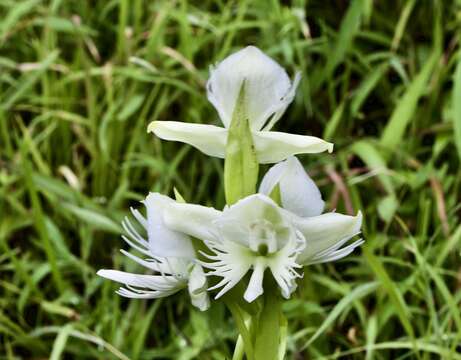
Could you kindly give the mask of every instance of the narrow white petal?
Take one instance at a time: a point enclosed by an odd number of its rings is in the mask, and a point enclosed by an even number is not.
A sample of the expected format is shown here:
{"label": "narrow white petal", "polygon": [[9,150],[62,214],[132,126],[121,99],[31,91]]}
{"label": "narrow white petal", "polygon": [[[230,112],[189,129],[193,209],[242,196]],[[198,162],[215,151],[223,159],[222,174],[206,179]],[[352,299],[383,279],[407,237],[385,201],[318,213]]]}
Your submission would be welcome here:
{"label": "narrow white petal", "polygon": [[204,311],[208,309],[210,305],[209,297],[207,293],[207,289],[208,285],[206,276],[201,265],[199,264],[193,264],[192,270],[190,271],[189,278],[188,288],[192,304],[196,307],[202,311]]}
{"label": "narrow white petal", "polygon": [[362,214],[359,212],[356,217],[333,213],[328,213],[318,216],[310,217],[302,219],[300,218],[295,219],[296,226],[304,236],[306,240],[306,246],[297,259],[299,263],[306,265],[319,254],[328,249],[335,246],[339,242],[344,243],[344,239],[349,238],[357,234],[360,230],[362,222]]}
{"label": "narrow white petal", "polygon": [[148,125],[148,132],[152,132],[161,139],[186,143],[198,149],[207,155],[222,158],[224,158],[227,139],[227,129],[211,125],[199,124],[193,124],[181,122],[167,121],[154,121]]}
{"label": "narrow white petal", "polygon": [[263,294],[263,282],[264,272],[266,268],[265,258],[259,257],[255,259],[253,266],[253,271],[247,288],[244,294],[244,299],[249,303],[253,301],[261,295]]}
{"label": "narrow white petal", "polygon": [[201,265],[197,263],[198,264],[193,264],[192,270],[190,272],[189,277],[188,288],[190,293],[193,294],[198,294],[202,292],[207,290],[208,285],[207,284],[207,279],[205,274]]}
{"label": "narrow white petal", "polygon": [[130,273],[114,270],[103,270],[98,270],[97,275],[107,279],[121,283],[126,285],[141,288],[145,288],[156,291],[167,292],[169,293],[178,291],[186,286],[186,282],[184,280],[180,280],[173,276],[151,275],[143,275]]}
{"label": "narrow white petal", "polygon": [[212,222],[216,220],[220,216],[221,212],[213,208],[193,204],[181,203],[171,203],[165,210],[163,216],[165,223],[169,228],[202,240],[214,239],[215,236]]}
{"label": "narrow white petal", "polygon": [[316,216],[322,214],[324,207],[324,202],[321,197],[321,193],[313,181],[308,175],[299,161],[296,157],[292,156],[286,160],[271,167],[262,180],[259,192],[268,195],[270,194],[276,185],[279,185],[281,200],[283,208],[292,212],[299,216],[303,217]]}
{"label": "narrow white petal", "polygon": [[122,249],[121,248],[120,252],[134,261],[139,264],[149,269],[162,274],[171,275],[178,275],[182,276],[187,274],[187,268],[186,263],[183,259],[179,258],[169,258],[168,260],[164,258],[155,257],[155,259],[147,260],[142,259]]}
{"label": "narrow white petal", "polygon": [[265,195],[270,196],[270,195],[274,189],[280,182],[281,177],[283,176],[286,170],[286,162],[282,161],[272,166],[266,173],[261,181],[260,186],[258,192]]}
{"label": "narrow white petal", "polygon": [[312,262],[309,263],[309,265],[314,264],[335,261],[347,256],[348,255],[353,252],[356,248],[360,246],[364,243],[364,239],[360,239],[356,241],[345,247],[335,251],[330,252],[322,256],[314,258]]}
{"label": "narrow white petal", "polygon": [[227,128],[230,123],[242,82],[245,80],[245,88],[246,102],[250,125],[253,130],[260,130],[266,122],[270,115],[286,107],[286,99],[290,97],[291,82],[284,69],[273,60],[257,48],[253,46],[249,46],[228,57],[211,70],[210,78],[207,84],[208,98],[218,112],[221,119]]}
{"label": "narrow white petal", "polygon": [[195,252],[190,238],[186,235],[168,228],[165,224],[163,218],[163,214],[167,206],[175,203],[173,200],[166,196],[156,193],[150,193],[143,202],[147,209],[147,216],[149,247],[152,254],[163,257],[181,257],[191,259],[195,258]]}
{"label": "narrow white petal", "polygon": [[259,163],[275,163],[284,160],[293,155],[299,154],[318,153],[325,151],[332,152],[333,148],[333,144],[327,142],[317,137],[269,131],[257,131],[253,133],[253,139]]}

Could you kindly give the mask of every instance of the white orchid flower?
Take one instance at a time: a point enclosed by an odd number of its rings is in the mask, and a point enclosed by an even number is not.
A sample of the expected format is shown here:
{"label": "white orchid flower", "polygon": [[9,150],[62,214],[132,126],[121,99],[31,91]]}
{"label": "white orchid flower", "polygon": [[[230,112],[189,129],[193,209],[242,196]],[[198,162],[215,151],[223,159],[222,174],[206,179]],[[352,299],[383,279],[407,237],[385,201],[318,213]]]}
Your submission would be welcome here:
{"label": "white orchid flower", "polygon": [[341,248],[350,238],[359,233],[362,220],[360,212],[356,217],[332,213],[308,217],[302,217],[278,206],[274,201],[264,194],[253,194],[220,211],[197,205],[175,203],[166,208],[164,214],[165,224],[170,228],[190,235],[204,241],[213,254],[204,254],[211,262],[201,264],[212,270],[206,274],[222,277],[222,281],[208,290],[220,288],[217,299],[235,286],[251,269],[252,273],[244,297],[250,303],[263,293],[263,278],[266,268],[270,270],[284,297],[288,298],[296,287],[295,279],[301,276],[297,270],[309,264],[336,260],[347,255],[364,241],[359,240],[346,247]]}
{"label": "white orchid flower", "polygon": [[273,163],[281,161],[294,154],[317,153],[327,150],[331,152],[333,148],[332,144],[316,137],[269,131],[280,118],[293,99],[300,79],[300,73],[296,74],[292,84],[284,69],[272,59],[254,46],[249,46],[226,58],[214,68],[211,68],[211,74],[207,86],[208,99],[216,109],[224,127],[201,124],[189,124],[181,122],[167,121],[154,121],[148,126],[148,131],[163,139],[182,142],[192,145],[207,155],[225,158],[228,130],[243,81],[245,85],[245,100],[247,112],[257,158],[260,163]]}
{"label": "white orchid flower", "polygon": [[183,289],[188,288],[192,304],[203,311],[209,308],[209,300],[207,292],[207,280],[202,267],[195,259],[196,255],[190,237],[179,232],[170,230],[165,226],[162,215],[166,206],[176,202],[168,197],[157,193],[150,193],[143,202],[147,210],[147,219],[143,217],[138,210],[131,209],[133,215],[145,230],[147,234],[147,240],[143,237],[139,233],[126,217],[122,224],[128,236],[121,236],[131,247],[147,257],[142,259],[124,250],[120,251],[128,257],[143,266],[153,271],[155,275],[142,275],[113,270],[99,270],[97,275],[123,284],[127,287],[122,287],[116,292],[122,296],[132,298],[159,298],[171,295]]}

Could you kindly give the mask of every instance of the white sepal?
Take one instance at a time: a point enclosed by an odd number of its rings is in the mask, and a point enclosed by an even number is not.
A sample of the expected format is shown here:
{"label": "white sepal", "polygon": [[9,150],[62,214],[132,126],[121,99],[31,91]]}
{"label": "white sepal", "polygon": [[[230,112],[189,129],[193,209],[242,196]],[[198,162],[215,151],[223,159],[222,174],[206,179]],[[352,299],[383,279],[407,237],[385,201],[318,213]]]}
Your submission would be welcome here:
{"label": "white sepal", "polygon": [[266,123],[270,116],[275,114],[279,118],[293,98],[295,90],[286,72],[282,67],[256,47],[249,46],[229,56],[211,70],[210,78],[207,84],[208,99],[215,107],[225,127],[229,127],[235,107],[241,85],[245,80],[246,96],[246,104],[251,129],[256,131],[261,129]]}
{"label": "white sepal", "polygon": [[195,256],[195,252],[190,238],[185,234],[172,230],[165,225],[163,218],[163,213],[168,206],[175,203],[175,201],[168,197],[157,193],[150,193],[143,202],[147,209],[147,228],[149,247],[152,254],[161,257],[181,257],[189,259],[193,259]]}
{"label": "white sepal", "polygon": [[302,217],[307,217],[320,215],[323,211],[325,205],[320,192],[317,186],[304,170],[304,168],[297,158],[293,156],[284,161],[272,166],[265,175],[260,185],[259,192],[269,196],[274,189],[278,184],[280,191],[281,203],[284,209],[288,210]]}

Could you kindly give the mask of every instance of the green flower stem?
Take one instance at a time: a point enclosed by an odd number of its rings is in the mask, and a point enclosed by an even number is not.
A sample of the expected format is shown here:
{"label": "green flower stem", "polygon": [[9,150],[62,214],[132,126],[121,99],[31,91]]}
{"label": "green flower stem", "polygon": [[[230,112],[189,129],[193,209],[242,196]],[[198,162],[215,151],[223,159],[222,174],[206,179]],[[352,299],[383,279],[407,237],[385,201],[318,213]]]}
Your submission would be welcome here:
{"label": "green flower stem", "polygon": [[257,159],[246,109],[245,90],[245,81],[241,86],[229,129],[226,147],[226,152],[224,168],[224,182],[226,201],[228,205],[233,204],[243,198],[256,192],[256,186],[258,178],[259,164]]}
{"label": "green flower stem", "polygon": [[241,335],[240,334],[237,340],[233,355],[232,360],[242,360],[245,352],[244,347],[243,339]]}
{"label": "green flower stem", "polygon": [[[240,335],[237,341],[232,360],[242,360],[245,353],[248,360],[277,360],[284,357],[285,347],[281,340],[281,306],[278,288],[273,278],[268,277],[264,287],[263,308],[255,312],[246,313],[239,304],[239,300],[233,299],[230,295],[225,302],[236,323]],[[246,106],[245,89],[245,81],[241,86],[229,129],[226,147],[226,154],[224,168],[224,182],[226,201],[228,205],[232,205],[241,199],[255,193],[258,177],[259,165],[254,147]],[[278,187],[271,196],[280,202],[280,193]]]}
{"label": "green flower stem", "polygon": [[[255,344],[254,348],[255,354],[255,360],[279,360],[281,355],[283,359],[284,352],[280,350],[284,347],[281,343],[281,329],[282,325],[281,320],[281,299],[275,282],[271,277],[267,277],[269,281],[265,281],[264,304],[259,317],[258,326],[255,330]],[[283,354],[279,354],[281,351]]]}

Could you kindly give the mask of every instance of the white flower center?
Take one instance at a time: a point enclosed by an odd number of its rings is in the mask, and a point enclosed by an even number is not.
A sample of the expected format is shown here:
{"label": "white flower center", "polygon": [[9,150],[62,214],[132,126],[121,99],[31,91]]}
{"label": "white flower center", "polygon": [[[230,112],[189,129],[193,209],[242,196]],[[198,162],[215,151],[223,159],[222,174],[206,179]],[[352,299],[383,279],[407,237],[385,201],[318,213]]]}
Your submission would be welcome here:
{"label": "white flower center", "polygon": [[263,256],[276,252],[278,248],[277,245],[277,232],[274,226],[268,221],[264,219],[260,219],[255,221],[250,224],[249,229],[249,245],[251,250]]}

